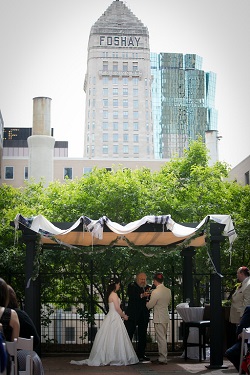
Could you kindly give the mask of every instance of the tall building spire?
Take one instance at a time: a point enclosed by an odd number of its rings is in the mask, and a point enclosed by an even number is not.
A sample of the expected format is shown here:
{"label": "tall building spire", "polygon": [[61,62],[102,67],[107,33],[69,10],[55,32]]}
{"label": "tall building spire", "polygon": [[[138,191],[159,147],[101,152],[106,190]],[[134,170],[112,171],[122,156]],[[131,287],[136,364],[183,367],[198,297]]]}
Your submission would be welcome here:
{"label": "tall building spire", "polygon": [[86,102],[84,156],[91,158],[143,158],[150,159],[154,158],[153,141],[153,130],[151,106],[151,83],[149,37],[148,29],[132,12],[122,1],[115,0],[111,4],[93,25],[90,32],[88,47],[87,71],[84,86],[86,94]]}

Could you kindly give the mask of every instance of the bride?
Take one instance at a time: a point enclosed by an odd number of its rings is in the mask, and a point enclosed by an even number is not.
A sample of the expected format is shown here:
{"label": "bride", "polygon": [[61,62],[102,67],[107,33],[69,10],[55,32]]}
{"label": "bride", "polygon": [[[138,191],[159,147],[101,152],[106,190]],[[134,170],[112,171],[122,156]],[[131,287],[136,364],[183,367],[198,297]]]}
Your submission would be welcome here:
{"label": "bride", "polygon": [[107,290],[107,297],[109,308],[109,312],[105,317],[101,326],[97,333],[88,359],[80,361],[71,361],[70,364],[96,366],[114,365],[118,366],[135,364],[139,362],[138,358],[135,352],[122,319],[128,320],[128,316],[120,309],[120,300],[116,292],[120,289],[120,282],[118,278],[114,278],[110,280]]}

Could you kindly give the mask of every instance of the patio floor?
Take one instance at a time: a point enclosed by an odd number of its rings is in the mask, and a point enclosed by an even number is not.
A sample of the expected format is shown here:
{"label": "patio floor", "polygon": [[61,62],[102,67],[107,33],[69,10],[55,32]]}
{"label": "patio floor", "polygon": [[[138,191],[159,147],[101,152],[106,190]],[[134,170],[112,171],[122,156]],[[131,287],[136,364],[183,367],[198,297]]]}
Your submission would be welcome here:
{"label": "patio floor", "polygon": [[[226,375],[237,374],[237,371],[231,363],[225,359],[221,368],[217,369],[210,369],[205,366],[209,366],[210,362],[206,361],[199,362],[195,360],[188,360],[186,361],[178,355],[178,356],[171,355],[167,365],[156,365],[151,363],[145,364],[138,364],[130,366],[104,366],[96,367],[72,365],[70,364],[70,360],[79,360],[84,358],[84,356],[75,355],[69,356],[68,354],[64,356],[50,356],[42,357],[42,361],[44,369],[45,375],[57,374],[64,375],[75,375],[83,373],[86,375],[99,375],[97,374],[106,375],[126,375],[124,374],[133,375],[154,375],[169,374],[167,375],[176,374],[174,375],[183,374],[201,374]],[[151,359],[155,359],[156,357],[151,356]]]}

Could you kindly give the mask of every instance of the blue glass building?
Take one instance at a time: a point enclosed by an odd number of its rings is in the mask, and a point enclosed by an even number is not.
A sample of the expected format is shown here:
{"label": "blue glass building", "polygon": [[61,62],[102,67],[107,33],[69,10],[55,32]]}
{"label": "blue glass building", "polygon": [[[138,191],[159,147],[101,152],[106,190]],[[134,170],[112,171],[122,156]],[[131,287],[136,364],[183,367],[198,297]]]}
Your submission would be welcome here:
{"label": "blue glass building", "polygon": [[205,143],[205,132],[209,130],[217,130],[217,112],[214,107],[215,101],[216,75],[212,72],[207,73],[202,70],[202,58],[194,54],[168,53],[151,53],[151,72],[153,77],[152,88],[152,107],[154,126],[154,147],[156,159],[178,157],[183,156],[184,149],[188,147],[190,140],[194,140],[201,136]]}

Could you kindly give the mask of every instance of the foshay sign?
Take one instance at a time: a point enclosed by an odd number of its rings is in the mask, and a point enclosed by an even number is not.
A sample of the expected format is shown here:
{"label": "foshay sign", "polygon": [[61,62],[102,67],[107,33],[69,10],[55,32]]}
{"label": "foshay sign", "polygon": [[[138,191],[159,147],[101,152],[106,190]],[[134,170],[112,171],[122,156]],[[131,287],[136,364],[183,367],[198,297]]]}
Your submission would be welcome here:
{"label": "foshay sign", "polygon": [[132,36],[107,36],[101,35],[100,38],[100,46],[112,46],[131,47],[138,47],[139,45],[140,37]]}

